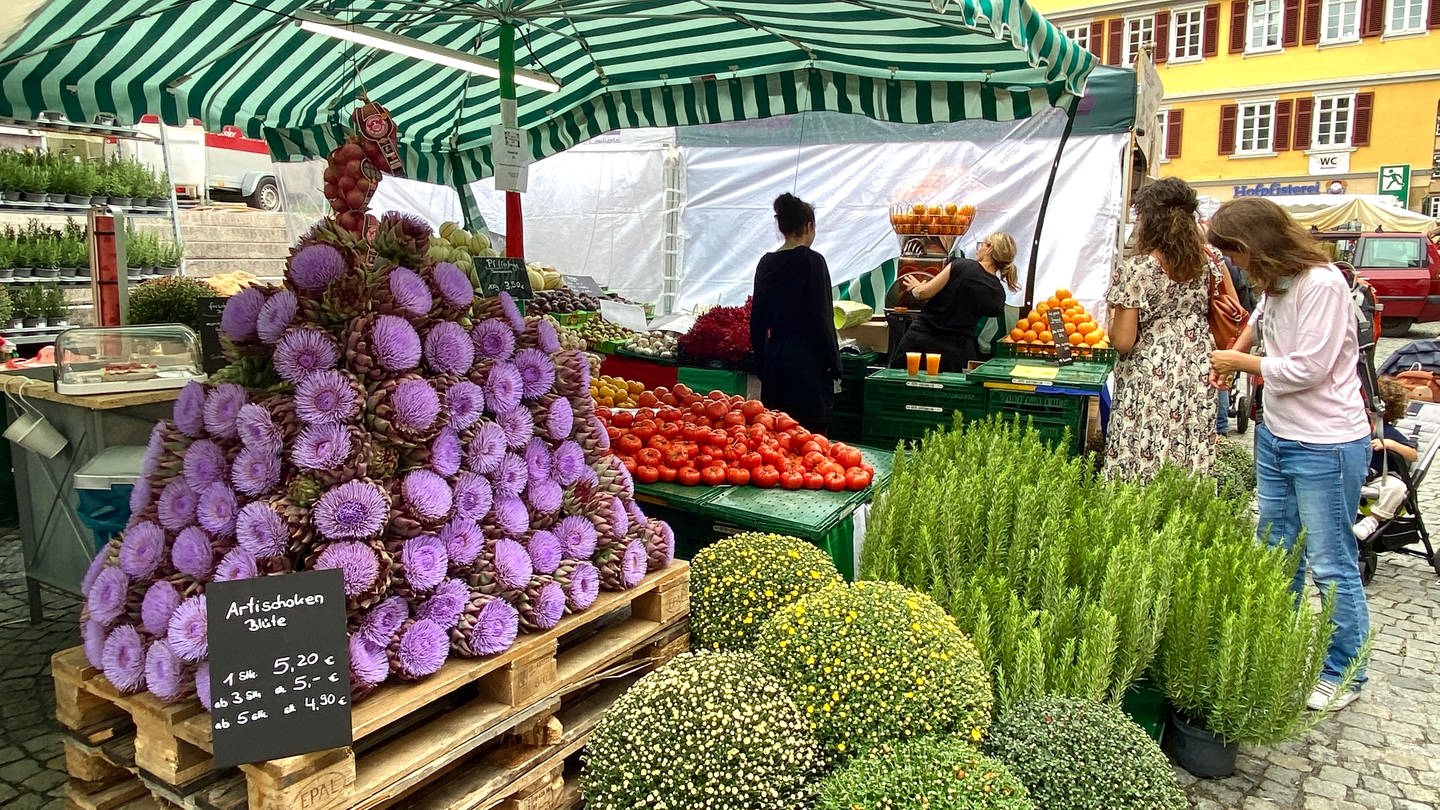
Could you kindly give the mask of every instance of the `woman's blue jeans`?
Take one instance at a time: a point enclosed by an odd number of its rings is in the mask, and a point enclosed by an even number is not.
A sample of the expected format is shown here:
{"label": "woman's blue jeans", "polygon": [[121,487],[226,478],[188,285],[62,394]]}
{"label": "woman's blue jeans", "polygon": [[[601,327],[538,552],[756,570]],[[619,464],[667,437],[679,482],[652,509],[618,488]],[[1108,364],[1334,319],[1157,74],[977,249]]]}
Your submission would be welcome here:
{"label": "woman's blue jeans", "polygon": [[[1337,682],[1358,653],[1369,633],[1368,609],[1358,566],[1358,547],[1351,528],[1357,512],[1361,488],[1366,478],[1371,451],[1369,437],[1338,444],[1318,444],[1278,438],[1263,425],[1256,426],[1255,457],[1260,514],[1257,536],[1290,550],[1303,530],[1305,541],[1305,561],[1298,569],[1292,587],[1298,595],[1304,593],[1306,567],[1322,593],[1333,584],[1335,588],[1334,630],[1321,678]],[[1356,674],[1356,684],[1366,681],[1363,664]]]}

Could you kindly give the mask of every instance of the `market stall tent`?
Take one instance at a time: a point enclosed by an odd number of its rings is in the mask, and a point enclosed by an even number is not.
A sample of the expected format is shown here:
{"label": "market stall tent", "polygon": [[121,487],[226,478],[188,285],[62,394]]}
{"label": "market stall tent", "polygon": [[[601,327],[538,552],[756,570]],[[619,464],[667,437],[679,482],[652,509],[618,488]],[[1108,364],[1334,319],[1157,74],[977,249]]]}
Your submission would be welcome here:
{"label": "market stall tent", "polygon": [[1284,208],[1305,227],[1314,227],[1322,231],[1346,227],[1358,222],[1361,230],[1412,231],[1424,233],[1436,226],[1436,219],[1403,208],[1394,197],[1372,194],[1347,194],[1343,195],[1314,195],[1268,197]]}

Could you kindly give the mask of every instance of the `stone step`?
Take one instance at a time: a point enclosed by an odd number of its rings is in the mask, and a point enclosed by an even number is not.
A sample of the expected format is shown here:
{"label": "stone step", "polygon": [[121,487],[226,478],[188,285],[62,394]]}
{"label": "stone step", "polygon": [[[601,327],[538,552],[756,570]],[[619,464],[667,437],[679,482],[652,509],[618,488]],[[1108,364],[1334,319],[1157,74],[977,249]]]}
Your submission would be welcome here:
{"label": "stone step", "polygon": [[187,256],[185,263],[185,276],[204,277],[239,271],[243,271],[267,280],[277,280],[283,278],[286,262],[282,259],[242,259],[220,258],[191,258]]}
{"label": "stone step", "polygon": [[288,255],[288,247],[284,242],[274,241],[186,241],[185,250],[186,257],[197,258],[230,259],[285,259]]}
{"label": "stone step", "polygon": [[286,221],[285,214],[280,212],[266,212],[243,207],[234,209],[218,208],[191,209],[182,211],[181,216],[182,229],[205,226],[232,226],[276,228],[284,230]]}
{"label": "stone step", "polygon": [[234,226],[206,226],[181,229],[187,244],[211,242],[241,242],[285,244],[288,240],[285,229],[281,228]]}

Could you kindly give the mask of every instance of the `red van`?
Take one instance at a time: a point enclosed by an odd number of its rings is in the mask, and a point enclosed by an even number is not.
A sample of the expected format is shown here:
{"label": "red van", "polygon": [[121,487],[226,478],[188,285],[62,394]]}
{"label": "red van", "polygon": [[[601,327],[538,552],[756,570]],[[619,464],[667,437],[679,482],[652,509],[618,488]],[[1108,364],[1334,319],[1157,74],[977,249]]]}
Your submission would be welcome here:
{"label": "red van", "polygon": [[1440,321],[1440,249],[1420,232],[1326,232],[1315,235],[1323,244],[1332,247],[1335,259],[1350,262],[1359,273],[1373,284],[1383,305],[1382,318],[1383,334],[1388,337],[1403,337],[1414,323]]}

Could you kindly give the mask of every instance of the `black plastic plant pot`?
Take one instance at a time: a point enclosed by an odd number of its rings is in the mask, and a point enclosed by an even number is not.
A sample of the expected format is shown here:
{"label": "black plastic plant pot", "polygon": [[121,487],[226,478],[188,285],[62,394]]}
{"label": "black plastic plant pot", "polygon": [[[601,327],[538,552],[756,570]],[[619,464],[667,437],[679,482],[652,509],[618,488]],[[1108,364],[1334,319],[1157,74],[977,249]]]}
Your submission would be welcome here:
{"label": "black plastic plant pot", "polygon": [[154,269],[159,275],[166,276],[173,276],[178,274],[179,270],[179,266],[159,266]]}
{"label": "black plastic plant pot", "polygon": [[1170,731],[1165,736],[1165,746],[1186,771],[1199,778],[1225,778],[1234,773],[1238,751],[1238,743],[1226,740],[1202,726],[1188,721],[1178,712],[1172,711],[1170,715]]}
{"label": "black plastic plant pot", "polygon": [[108,204],[109,198],[105,195],[91,195],[88,199],[90,205],[95,206],[103,206]]}
{"label": "black plastic plant pot", "polygon": [[12,318],[7,325],[8,329],[12,330],[24,329],[24,318]]}
{"label": "black plastic plant pot", "polygon": [[27,329],[31,329],[38,328],[41,319],[28,317],[23,319],[22,320],[22,328]]}
{"label": "black plastic plant pot", "polygon": [[132,198],[126,197],[108,197],[108,203],[113,206],[126,207],[131,206],[133,201]]}
{"label": "black plastic plant pot", "polygon": [[42,203],[47,202],[49,198],[49,194],[45,192],[21,192],[21,198],[25,201],[29,202]]}
{"label": "black plastic plant pot", "polygon": [[33,268],[29,267],[17,267],[12,269],[14,278],[29,278],[33,276]]}
{"label": "black plastic plant pot", "polygon": [[0,268],[0,280],[8,280],[13,278],[14,271],[13,268]]}
{"label": "black plastic plant pot", "polygon": [[133,280],[137,279],[143,274],[143,269],[139,267],[127,267],[127,275],[128,279]]}
{"label": "black plastic plant pot", "polygon": [[48,320],[48,325],[53,328],[64,328],[69,326],[68,318],[53,318]]}
{"label": "black plastic plant pot", "polygon": [[65,202],[72,205],[88,205],[90,198],[88,195],[65,194]]}
{"label": "black plastic plant pot", "polygon": [[59,277],[59,268],[35,268],[33,272],[34,277],[46,279],[54,279]]}
{"label": "black plastic plant pot", "polygon": [[148,205],[153,208],[167,208],[169,205],[169,198],[152,198],[147,198]]}

